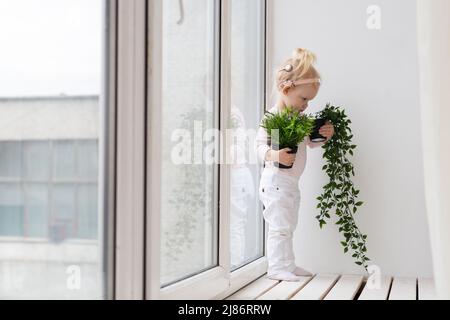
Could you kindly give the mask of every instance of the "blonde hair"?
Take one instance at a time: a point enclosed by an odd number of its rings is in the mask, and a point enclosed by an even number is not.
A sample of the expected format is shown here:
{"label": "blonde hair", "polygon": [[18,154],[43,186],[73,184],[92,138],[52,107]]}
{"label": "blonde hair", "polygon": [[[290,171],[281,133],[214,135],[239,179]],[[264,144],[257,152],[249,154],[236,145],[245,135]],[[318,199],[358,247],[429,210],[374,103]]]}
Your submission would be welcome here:
{"label": "blonde hair", "polygon": [[282,64],[280,68],[276,70],[275,76],[274,87],[274,92],[281,90],[288,84],[296,83],[296,81],[310,79],[320,79],[315,83],[313,83],[318,85],[321,78],[320,75],[314,66],[317,59],[315,54],[310,51],[306,49],[301,48],[297,48],[292,52],[292,57],[288,59]]}

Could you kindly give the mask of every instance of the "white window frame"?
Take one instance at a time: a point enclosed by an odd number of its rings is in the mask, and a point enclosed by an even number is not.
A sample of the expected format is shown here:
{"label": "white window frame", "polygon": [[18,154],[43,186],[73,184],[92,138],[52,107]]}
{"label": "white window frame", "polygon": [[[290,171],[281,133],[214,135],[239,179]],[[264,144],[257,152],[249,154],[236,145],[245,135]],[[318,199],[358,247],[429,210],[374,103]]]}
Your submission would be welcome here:
{"label": "white window frame", "polygon": [[[229,285],[228,289],[213,297],[213,299],[223,299],[242,288],[244,286],[265,274],[267,270],[266,245],[267,233],[267,228],[264,227],[264,242],[263,246],[264,250],[263,256],[231,272]],[[263,89],[264,90],[263,105],[260,111],[265,111],[264,106],[270,97],[271,88],[267,79],[267,70],[269,70],[269,56],[268,48],[270,45],[268,34],[269,34],[270,18],[268,14],[271,10],[273,5],[272,0],[265,0],[262,21],[264,37],[263,38],[265,48],[263,54],[264,65],[262,67],[261,73],[264,78]],[[229,27],[224,25],[221,30],[227,30],[226,34],[221,34],[227,45],[231,43]],[[226,96],[231,97],[230,87],[231,88],[230,78],[222,82],[223,87],[227,88]],[[226,63],[228,73],[230,72],[231,66],[229,62],[231,60],[228,55],[228,59],[221,63]],[[225,18],[228,23],[232,19],[228,14]],[[229,198],[227,194],[226,202],[229,203]],[[230,114],[230,110],[226,110],[226,114]],[[229,171],[226,171],[227,177],[229,177]],[[229,210],[225,213],[229,216]]]}
{"label": "white window frame", "polygon": [[104,40],[102,44],[102,54],[105,59],[103,60],[102,73],[102,93],[100,96],[100,104],[104,109],[100,118],[102,131],[100,131],[99,146],[99,158],[104,162],[103,165],[99,165],[99,200],[99,212],[102,213],[99,220],[99,237],[103,242],[103,272],[105,299],[111,300],[116,298],[115,285],[115,250],[116,190],[116,125],[117,103],[116,95],[117,89],[117,52],[116,48],[117,42],[117,0],[103,0],[103,8],[104,20],[102,24],[104,27]]}
{"label": "white window frame", "polygon": [[117,53],[116,70],[117,90],[116,145],[117,149],[115,154],[116,162],[115,242],[114,287],[114,299],[140,300],[144,299],[145,281],[144,263],[145,223],[145,153],[146,143],[145,139],[146,85],[146,4],[146,0],[120,1],[116,0],[116,42]]}
{"label": "white window frame", "polygon": [[[100,296],[96,296],[95,299],[115,299],[116,295],[116,255],[115,231],[116,207],[116,177],[117,173],[116,158],[117,147],[116,142],[117,130],[116,121],[117,101],[116,97],[118,93],[117,82],[117,35],[118,27],[117,10],[118,0],[101,0],[101,17],[97,17],[102,21],[98,25],[101,37],[101,69],[101,92],[99,96],[99,111],[98,164],[98,180],[79,178],[62,179],[54,180],[53,172],[49,172],[49,179],[42,180],[25,177],[26,182],[41,182],[47,184],[49,188],[55,184],[68,183],[76,185],[85,184],[98,184],[98,239],[65,239],[74,244],[92,245],[98,248],[99,269],[103,288]],[[26,243],[35,243],[42,247],[46,252],[49,247],[48,237],[7,237],[1,237],[0,242],[7,241],[9,245],[15,242]],[[13,140],[21,143],[33,141],[45,142],[52,146],[56,140],[49,138],[42,140],[34,140],[29,137],[22,137],[22,140]],[[29,248],[36,257],[29,261],[42,259],[44,251]],[[15,259],[30,259],[22,255],[29,250],[17,250]],[[53,203],[48,199],[48,210],[51,216]],[[69,262],[69,255],[63,255],[61,262]],[[90,140],[92,138],[75,138],[68,141]],[[59,256],[61,252],[52,250],[53,258]],[[122,237],[118,243],[124,242],[125,234],[121,232]],[[50,146],[49,157],[53,156]],[[123,271],[118,277],[124,277]],[[51,171],[54,168],[49,163]],[[125,258],[122,253],[121,259]]]}
{"label": "white window frame", "polygon": [[[221,299],[266,273],[267,262],[264,256],[232,272],[229,253],[229,231],[230,224],[229,203],[230,169],[229,165],[219,165],[220,181],[219,226],[224,232],[219,232],[219,255],[218,266],[163,288],[160,287],[160,233],[161,183],[160,160],[161,123],[160,118],[162,66],[162,0],[135,0],[131,1],[117,1],[117,128],[116,173],[115,264],[114,299]],[[215,27],[221,31],[220,56],[220,128],[226,128],[229,113],[231,92],[230,37],[230,2],[221,0],[220,24]],[[269,0],[267,0],[265,12],[268,12]],[[222,144],[227,145],[226,134]],[[268,61],[265,53],[266,67]]]}
{"label": "white window frame", "polygon": [[[161,183],[160,159],[161,123],[160,118],[161,94],[162,72],[161,68],[162,54],[162,0],[151,0],[149,8],[149,85],[148,90],[149,94],[148,115],[148,156],[153,160],[148,163],[148,170],[147,181],[152,181],[147,190],[147,200],[149,204],[147,211],[147,230],[148,234],[147,241],[147,282],[146,299],[198,299],[212,297],[226,290],[229,285],[228,271],[230,267],[226,253],[228,249],[228,237],[226,233],[219,231],[219,265],[201,273],[163,288],[160,287],[160,209],[160,202],[161,196],[159,187]],[[222,213],[226,210],[226,201],[221,201],[219,208],[219,225],[225,229],[229,224],[227,215]],[[220,191],[220,199],[227,199],[225,194],[228,184],[228,180],[223,178],[227,168],[220,167],[221,178],[220,183],[222,187]],[[225,95],[221,94],[221,105],[225,105],[224,100]],[[222,5],[222,17],[227,7]],[[228,49],[221,47],[221,55]],[[221,127],[225,123],[225,119],[221,117]],[[222,79],[229,77],[222,72]],[[216,49],[219,43],[215,43]],[[219,30],[217,25],[215,30]]]}

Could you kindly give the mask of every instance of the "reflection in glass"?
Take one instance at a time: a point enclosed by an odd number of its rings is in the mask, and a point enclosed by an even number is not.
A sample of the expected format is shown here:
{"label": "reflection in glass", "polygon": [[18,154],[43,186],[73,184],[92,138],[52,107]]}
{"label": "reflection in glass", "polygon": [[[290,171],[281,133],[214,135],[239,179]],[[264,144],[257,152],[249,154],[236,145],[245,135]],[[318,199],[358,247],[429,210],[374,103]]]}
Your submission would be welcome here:
{"label": "reflection in glass", "polygon": [[105,286],[105,256],[102,226],[98,222],[103,220],[98,210],[99,167],[103,162],[98,153],[101,132],[100,119],[104,111],[100,103],[100,89],[102,85],[102,50],[106,5],[102,0],[0,0],[0,37],[2,41],[0,58],[0,146],[0,299],[102,299],[106,297]]}
{"label": "reflection in glass", "polygon": [[230,127],[234,140],[230,147],[231,158],[233,162],[231,168],[230,203],[230,250],[232,271],[264,255],[263,248],[264,239],[263,232],[263,221],[260,206],[256,194],[257,177],[259,177],[259,166],[251,162],[251,135],[247,132],[257,130],[263,107],[263,69],[264,35],[263,20],[264,0],[231,0],[231,80],[232,84],[231,95],[232,102],[230,118]]}
{"label": "reflection in glass", "polygon": [[19,184],[15,183],[0,183],[0,234],[7,236],[19,236],[23,234],[24,213],[22,195],[21,188]]}
{"label": "reflection in glass", "polygon": [[18,178],[22,175],[21,156],[21,144],[16,142],[10,141],[7,141],[0,143],[0,176],[7,178]]}
{"label": "reflection in glass", "polygon": [[[218,21],[215,17],[217,1],[207,0],[184,1],[183,10],[184,19],[179,20],[180,14],[178,1],[163,1],[163,55],[162,64],[163,76],[162,91],[162,134],[161,149],[162,155],[161,172],[162,176],[161,191],[161,285],[164,286],[217,265],[218,236],[215,226],[217,219],[217,207],[215,198],[218,182],[216,177],[217,165],[203,162],[202,153],[206,144],[202,139],[205,131],[216,126],[215,80],[217,75],[214,61],[217,54],[215,43],[217,34],[215,25]],[[183,161],[176,161],[179,156],[178,148],[182,146],[187,147],[181,157]],[[200,136],[196,133],[196,129],[200,131]],[[180,132],[188,135],[179,136]]]}
{"label": "reflection in glass", "polygon": [[45,181],[49,179],[50,158],[49,145],[47,141],[37,142],[28,141],[23,143],[24,163],[23,161],[24,171],[24,178],[31,180],[41,180]]}
{"label": "reflection in glass", "polygon": [[49,200],[48,184],[42,183],[28,183],[24,185],[24,201],[27,220],[27,229],[26,234],[30,237],[48,237],[49,211],[48,198]]}
{"label": "reflection in glass", "polygon": [[75,145],[74,141],[56,141],[53,146],[53,156],[54,170],[53,175],[55,179],[72,179],[76,176],[75,155]]}

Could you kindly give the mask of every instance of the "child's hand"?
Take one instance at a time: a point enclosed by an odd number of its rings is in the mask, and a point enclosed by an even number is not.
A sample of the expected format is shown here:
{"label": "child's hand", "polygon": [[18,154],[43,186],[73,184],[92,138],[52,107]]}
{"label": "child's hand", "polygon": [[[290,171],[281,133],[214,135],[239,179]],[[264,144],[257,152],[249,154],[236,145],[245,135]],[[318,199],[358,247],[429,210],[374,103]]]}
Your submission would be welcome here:
{"label": "child's hand", "polygon": [[331,139],[331,138],[334,134],[334,128],[333,124],[329,121],[326,121],[326,124],[319,129],[320,136],[321,135],[328,139],[327,140]]}
{"label": "child's hand", "polygon": [[290,166],[294,164],[295,158],[295,153],[293,154],[287,153],[293,149],[288,148],[284,148],[284,149],[276,151],[277,150],[271,150],[270,157],[270,161],[275,161],[280,163],[286,166]]}

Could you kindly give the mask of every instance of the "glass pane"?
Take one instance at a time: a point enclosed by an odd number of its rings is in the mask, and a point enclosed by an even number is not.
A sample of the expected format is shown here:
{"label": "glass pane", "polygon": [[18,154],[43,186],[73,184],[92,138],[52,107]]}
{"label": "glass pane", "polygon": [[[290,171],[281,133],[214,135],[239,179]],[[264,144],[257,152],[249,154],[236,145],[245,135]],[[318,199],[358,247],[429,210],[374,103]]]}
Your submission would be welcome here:
{"label": "glass pane", "polygon": [[111,296],[105,289],[110,275],[105,274],[108,243],[104,243],[105,226],[97,224],[104,212],[99,212],[99,189],[104,187],[98,179],[99,164],[103,165],[106,161],[99,156],[98,146],[107,142],[98,135],[104,131],[100,123],[105,116],[105,106],[99,101],[106,101],[101,92],[106,81],[105,44],[108,18],[105,14],[109,2],[101,0],[0,0],[0,37],[2,44],[0,55],[0,250],[0,299],[102,299]]}
{"label": "glass pane", "polygon": [[31,237],[47,237],[48,233],[48,228],[49,224],[48,217],[49,210],[48,205],[48,184],[24,184],[25,202],[25,207],[27,223],[27,235]]}
{"label": "glass pane", "polygon": [[15,183],[0,183],[0,237],[7,236],[23,236],[23,201],[21,189],[20,185]]}
{"label": "glass pane", "polygon": [[56,180],[75,179],[76,175],[75,145],[74,141],[55,141],[53,144],[53,178]]}
{"label": "glass pane", "polygon": [[78,173],[80,178],[84,180],[97,180],[98,170],[98,148],[97,141],[80,141],[78,144],[78,165],[79,171]]}
{"label": "glass pane", "polygon": [[[163,286],[217,265],[217,254],[218,240],[215,225],[217,221],[215,194],[217,190],[216,165],[202,161],[202,153],[206,143],[202,141],[203,131],[216,127],[215,80],[216,76],[214,63],[217,52],[215,48],[216,1],[206,0],[192,0],[183,2],[183,8],[180,12],[180,1],[163,1],[163,62],[162,130],[161,152],[163,160],[161,164],[162,180],[162,194],[161,282]],[[194,159],[193,145],[197,145],[200,157]],[[194,126],[200,126],[200,139],[194,131]],[[179,149],[185,147],[180,158]]]}
{"label": "glass pane", "polygon": [[74,236],[74,228],[76,216],[76,189],[75,185],[54,185],[52,189],[52,217],[50,227],[50,237],[54,242],[59,242],[67,238],[70,238]]}
{"label": "glass pane", "polygon": [[231,80],[232,84],[231,97],[232,102],[229,128],[233,135],[233,142],[230,149],[232,164],[231,168],[230,201],[230,244],[231,264],[233,270],[264,255],[264,245],[263,220],[256,190],[258,185],[259,167],[252,159],[249,152],[252,152],[252,138],[251,131],[255,132],[258,128],[263,108],[263,81],[264,77],[263,68],[264,37],[263,30],[263,0],[231,0]]}
{"label": "glass pane", "polygon": [[77,237],[82,238],[94,238],[97,236],[98,220],[97,209],[98,211],[97,196],[97,185],[80,185],[78,191],[78,203],[79,213],[77,227]]}
{"label": "glass pane", "polygon": [[5,178],[19,178],[21,175],[21,147],[20,142],[4,142],[0,141],[0,179]]}
{"label": "glass pane", "polygon": [[49,177],[50,161],[49,142],[45,141],[39,142],[34,141],[30,142],[24,142],[23,145],[24,172],[24,178],[30,180],[48,181]]}

